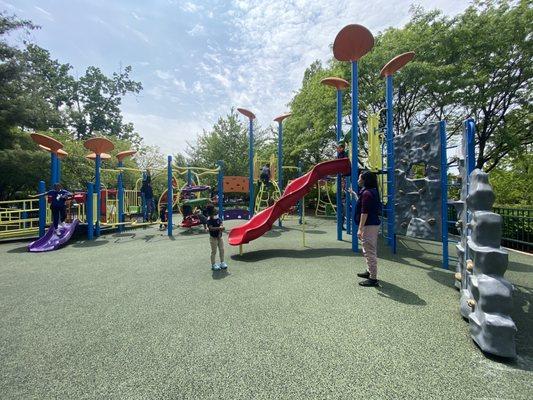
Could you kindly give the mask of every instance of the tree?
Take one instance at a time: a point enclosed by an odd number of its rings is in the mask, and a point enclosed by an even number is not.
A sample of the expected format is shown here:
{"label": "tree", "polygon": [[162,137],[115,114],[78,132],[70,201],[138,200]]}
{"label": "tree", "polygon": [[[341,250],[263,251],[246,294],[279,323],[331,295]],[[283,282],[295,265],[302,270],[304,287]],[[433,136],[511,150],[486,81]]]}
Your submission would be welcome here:
{"label": "tree", "polygon": [[111,78],[104,75],[98,67],[89,67],[84,76],[74,83],[72,101],[69,107],[69,122],[74,128],[76,137],[80,139],[89,138],[96,130],[108,136],[115,136],[122,139],[138,140],[134,133],[132,124],[124,124],[120,108],[122,97],[129,93],[139,93],[142,89],[141,83],[133,81],[129,76],[132,70],[131,66],[126,66],[122,72],[113,73]]}
{"label": "tree", "polygon": [[6,134],[9,127],[15,125],[19,122],[20,118],[18,105],[16,100],[22,93],[22,89],[18,83],[22,80],[23,68],[19,62],[18,57],[20,54],[20,50],[8,44],[5,38],[10,32],[21,29],[27,32],[38,27],[26,20],[19,20],[15,17],[6,15],[4,12],[0,12],[0,134]]}
{"label": "tree", "polygon": [[[211,168],[216,166],[217,161],[222,160],[224,163],[224,175],[248,175],[248,149],[249,145],[248,132],[248,125],[241,122],[242,117],[232,108],[226,117],[220,117],[210,131],[205,131],[199,135],[195,144],[188,143],[187,156],[190,165]],[[255,152],[260,152],[267,135],[266,131],[255,126],[254,131]]]}
{"label": "tree", "polygon": [[[440,11],[426,11],[420,7],[413,7],[411,20],[402,28],[390,28],[376,35],[374,49],[362,58],[359,64],[360,153],[363,159],[366,151],[366,123],[368,113],[385,109],[384,79],[379,76],[380,68],[393,57],[407,51],[415,51],[417,58],[394,76],[394,134],[401,134],[411,127],[438,120],[446,120],[449,139],[461,132],[464,119],[471,116],[476,119],[478,152],[477,167],[490,171],[517,146],[524,146],[533,142],[531,127],[531,74],[533,13],[528,1],[488,0],[476,1],[462,14],[454,18],[445,17]],[[299,156],[309,162],[317,162],[331,154],[326,149],[334,136],[335,122],[335,94],[320,87],[319,80],[326,76],[338,76],[350,81],[350,64],[331,60],[325,68],[315,61],[305,73],[302,86],[290,103],[293,116],[287,123],[287,143],[290,155]],[[344,121],[347,129],[351,124],[349,95],[344,93]]]}
{"label": "tree", "polygon": [[518,146],[524,146],[533,142],[530,117],[532,112],[531,95],[533,47],[531,37],[533,29],[533,11],[530,1],[522,0],[515,6],[508,0],[477,1],[457,18],[457,25],[454,31],[454,45],[461,56],[461,73],[457,90],[463,104],[469,115],[476,119],[478,152],[476,167],[490,171],[496,167],[502,158]]}
{"label": "tree", "polygon": [[492,171],[490,177],[490,182],[493,187],[496,197],[496,203],[501,205],[524,206],[529,206],[533,205],[533,153],[530,151],[525,153],[515,155],[502,160],[499,166]]}

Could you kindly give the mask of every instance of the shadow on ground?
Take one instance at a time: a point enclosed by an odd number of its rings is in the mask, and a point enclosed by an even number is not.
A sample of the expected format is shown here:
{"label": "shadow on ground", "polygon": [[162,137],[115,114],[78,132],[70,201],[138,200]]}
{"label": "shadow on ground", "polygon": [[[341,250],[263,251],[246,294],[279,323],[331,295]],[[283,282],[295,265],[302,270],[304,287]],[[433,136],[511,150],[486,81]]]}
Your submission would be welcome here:
{"label": "shadow on ground", "polygon": [[421,299],[418,295],[412,292],[386,281],[380,280],[380,285],[376,288],[379,292],[378,294],[383,297],[405,304],[409,305],[424,306],[427,304],[425,300]]}
{"label": "shadow on ground", "polygon": [[235,260],[246,262],[255,262],[272,258],[316,258],[338,256],[349,256],[353,254],[351,249],[327,248],[319,248],[311,249],[307,248],[307,249],[296,250],[290,249],[270,249],[247,252],[241,255],[232,255],[231,258]]}

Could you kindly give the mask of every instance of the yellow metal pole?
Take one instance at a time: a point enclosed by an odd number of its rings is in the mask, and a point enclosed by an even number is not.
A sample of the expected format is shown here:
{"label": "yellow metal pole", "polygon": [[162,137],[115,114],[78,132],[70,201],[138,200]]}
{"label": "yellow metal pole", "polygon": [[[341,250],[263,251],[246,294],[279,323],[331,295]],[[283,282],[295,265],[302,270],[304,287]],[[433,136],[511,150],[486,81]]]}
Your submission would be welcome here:
{"label": "yellow metal pole", "polygon": [[303,247],[306,247],[305,224],[306,226],[305,213],[305,195],[302,199],[302,235]]}

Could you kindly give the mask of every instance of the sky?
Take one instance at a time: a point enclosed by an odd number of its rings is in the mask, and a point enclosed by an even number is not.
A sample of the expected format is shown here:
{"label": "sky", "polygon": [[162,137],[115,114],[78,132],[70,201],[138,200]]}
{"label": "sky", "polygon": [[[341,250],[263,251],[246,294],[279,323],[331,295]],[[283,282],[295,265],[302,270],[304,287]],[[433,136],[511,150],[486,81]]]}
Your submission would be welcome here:
{"label": "sky", "polygon": [[[414,0],[207,0],[197,1],[175,0],[0,0],[0,9],[23,19],[29,19],[42,28],[31,33],[30,40],[51,52],[52,58],[72,65],[74,76],[82,76],[89,65],[97,66],[109,75],[127,65],[133,66],[132,78],[142,83],[144,89],[139,95],[127,95],[123,102],[122,111],[126,122],[132,122],[147,144],[158,145],[163,153],[171,154],[184,151],[187,141],[192,142],[203,129],[209,129],[218,118],[227,114],[232,107],[243,107],[253,111],[262,127],[274,125],[273,118],[287,111],[287,105],[301,84],[305,69],[315,60],[326,61],[332,57],[330,46],[339,30],[347,24],[357,23],[365,26],[375,34],[391,26],[401,28],[409,19],[409,9]],[[463,11],[471,1],[465,0],[420,0],[415,3],[427,9],[439,9],[449,16]],[[15,36],[13,40],[21,42],[23,38]]]}

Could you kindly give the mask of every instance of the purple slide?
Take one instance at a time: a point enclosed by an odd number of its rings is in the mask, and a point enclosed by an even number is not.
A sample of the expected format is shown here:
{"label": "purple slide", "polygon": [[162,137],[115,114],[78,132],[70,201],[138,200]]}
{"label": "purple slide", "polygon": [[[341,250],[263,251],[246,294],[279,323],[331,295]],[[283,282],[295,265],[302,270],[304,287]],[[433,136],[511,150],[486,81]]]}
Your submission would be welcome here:
{"label": "purple slide", "polygon": [[42,252],[49,251],[57,249],[68,241],[72,236],[75,230],[79,223],[79,219],[74,219],[72,223],[67,224],[63,227],[59,227],[59,235],[54,232],[53,226],[50,227],[44,236],[33,242],[28,245],[29,252]]}

